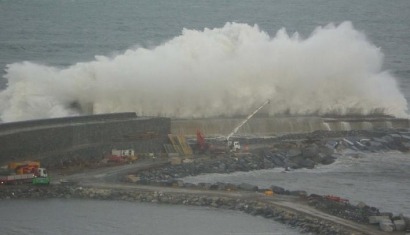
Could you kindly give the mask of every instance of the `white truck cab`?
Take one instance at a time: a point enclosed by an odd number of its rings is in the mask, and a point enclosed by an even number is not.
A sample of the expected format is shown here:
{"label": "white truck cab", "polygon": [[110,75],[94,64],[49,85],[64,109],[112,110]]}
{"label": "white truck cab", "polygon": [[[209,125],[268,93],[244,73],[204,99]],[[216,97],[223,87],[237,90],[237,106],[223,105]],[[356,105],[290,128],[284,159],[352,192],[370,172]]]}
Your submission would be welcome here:
{"label": "white truck cab", "polygon": [[233,152],[239,151],[241,148],[239,141],[228,141],[228,146],[230,151]]}
{"label": "white truck cab", "polygon": [[48,174],[46,169],[44,168],[37,168],[37,170],[35,174],[36,177],[48,177]]}
{"label": "white truck cab", "polygon": [[239,141],[234,141],[232,146],[232,150],[235,151],[235,152],[240,150],[241,148]]}

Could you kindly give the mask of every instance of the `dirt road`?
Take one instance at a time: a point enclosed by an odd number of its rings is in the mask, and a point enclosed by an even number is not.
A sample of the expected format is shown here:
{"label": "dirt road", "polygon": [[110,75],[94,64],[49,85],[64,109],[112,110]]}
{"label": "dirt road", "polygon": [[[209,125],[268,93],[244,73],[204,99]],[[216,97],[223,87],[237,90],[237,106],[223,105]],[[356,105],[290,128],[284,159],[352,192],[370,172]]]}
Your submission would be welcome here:
{"label": "dirt road", "polygon": [[223,197],[239,199],[249,199],[266,203],[279,208],[293,212],[333,223],[344,227],[352,231],[362,234],[376,235],[397,234],[406,234],[402,232],[389,233],[380,231],[374,226],[360,224],[334,216],[327,214],[309,206],[303,201],[294,196],[281,195],[267,196],[261,193],[240,191],[226,191],[206,190],[171,187],[166,187],[143,185],[124,183],[119,182],[119,178],[127,174],[134,173],[140,170],[163,165],[168,164],[168,160],[159,160],[155,162],[151,161],[142,161],[135,164],[124,165],[104,168],[87,170],[83,172],[57,178],[53,181],[56,183],[61,179],[78,182],[79,185],[96,188],[117,189],[126,190],[145,191],[160,192],[178,194],[185,194],[215,197]]}

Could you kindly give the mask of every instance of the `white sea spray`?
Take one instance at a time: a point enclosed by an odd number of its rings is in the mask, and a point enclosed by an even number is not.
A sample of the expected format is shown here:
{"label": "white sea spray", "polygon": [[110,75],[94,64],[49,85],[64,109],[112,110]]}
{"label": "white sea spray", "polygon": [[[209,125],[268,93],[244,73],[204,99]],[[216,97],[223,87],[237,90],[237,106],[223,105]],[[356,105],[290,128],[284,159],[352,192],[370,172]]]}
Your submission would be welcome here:
{"label": "white sea spray", "polygon": [[296,33],[289,35],[283,28],[272,37],[257,26],[235,23],[227,23],[223,28],[205,29],[201,31],[184,29],[181,35],[153,48],[134,47],[114,57],[96,56],[94,61],[78,63],[66,68],[59,68],[28,62],[9,64],[6,70],[7,88],[0,92],[0,103],[1,117],[2,121],[13,121],[94,113],[106,113],[132,111],[140,115],[178,117],[187,118],[247,115],[269,98],[272,102],[263,110],[271,115],[287,113],[296,115],[305,114],[370,114],[377,113],[403,117],[407,115],[407,102],[399,90],[396,80],[389,72],[382,70],[383,56],[381,50],[367,40],[364,34],[354,29],[350,22],[345,22],[338,25],[331,24],[315,29],[309,37],[303,38]]}

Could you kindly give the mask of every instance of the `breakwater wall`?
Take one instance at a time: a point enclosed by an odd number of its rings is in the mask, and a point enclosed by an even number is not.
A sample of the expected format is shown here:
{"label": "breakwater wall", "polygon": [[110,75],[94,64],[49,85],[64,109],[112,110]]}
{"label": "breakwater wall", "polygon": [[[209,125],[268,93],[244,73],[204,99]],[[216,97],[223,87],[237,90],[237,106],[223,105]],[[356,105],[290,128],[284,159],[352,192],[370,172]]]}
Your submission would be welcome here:
{"label": "breakwater wall", "polygon": [[[319,130],[332,131],[368,130],[387,129],[393,128],[396,129],[406,129],[410,127],[410,123],[409,119],[403,119],[388,117],[337,117],[333,118],[317,117],[254,117],[241,127],[237,133],[239,135],[261,135],[268,136],[292,133],[307,133]],[[197,129],[201,129],[206,136],[227,136],[238,125],[245,119],[243,118],[205,118],[203,119],[178,119],[172,120],[172,125],[171,129],[173,134],[182,134],[195,136]]]}
{"label": "breakwater wall", "polygon": [[148,190],[116,189],[92,187],[64,186],[55,185],[48,187],[7,187],[0,191],[0,199],[35,199],[58,198],[69,199],[73,198],[86,199],[109,200],[122,200],[134,202],[144,202],[165,204],[182,205],[201,206],[241,211],[256,216],[260,216],[286,224],[304,233],[323,234],[360,234],[345,226],[302,213],[295,211],[285,209],[266,202],[260,201],[256,198],[252,199],[244,199],[219,195],[209,195],[203,194],[172,192],[161,192],[161,190]]}
{"label": "breakwater wall", "polygon": [[46,163],[72,157],[83,158],[92,158],[101,159],[105,154],[109,154],[112,149],[134,149],[139,153],[159,153],[163,151],[163,144],[167,142],[170,131],[170,119],[166,118],[159,118],[137,117],[135,113],[121,113],[117,114],[109,114],[62,118],[38,120],[0,124],[0,163],[3,163],[14,160],[24,160],[33,159],[40,160]]}

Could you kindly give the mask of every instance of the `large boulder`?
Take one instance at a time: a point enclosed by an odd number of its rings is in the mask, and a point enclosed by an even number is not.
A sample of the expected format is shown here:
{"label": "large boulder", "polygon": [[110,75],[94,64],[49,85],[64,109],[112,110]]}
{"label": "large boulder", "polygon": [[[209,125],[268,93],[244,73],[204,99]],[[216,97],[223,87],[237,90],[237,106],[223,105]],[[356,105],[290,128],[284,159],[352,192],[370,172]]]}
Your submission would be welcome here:
{"label": "large boulder", "polygon": [[296,190],[294,191],[290,191],[290,195],[297,196],[303,196],[301,197],[307,196],[307,192],[302,190]]}
{"label": "large boulder", "polygon": [[285,189],[281,187],[273,185],[270,187],[273,192],[277,194],[285,194]]}
{"label": "large boulder", "polygon": [[286,153],[286,157],[291,158],[297,157],[301,155],[302,153],[303,152],[299,149],[291,149]]}
{"label": "large boulder", "polygon": [[283,160],[283,156],[282,156],[278,154],[275,154],[277,155],[273,155],[271,158],[271,161],[277,166],[283,166],[285,165]]}
{"label": "large boulder", "polygon": [[313,158],[317,157],[319,153],[319,149],[317,145],[316,144],[312,144],[312,145],[306,147],[302,149],[302,153],[303,157],[308,158]]}
{"label": "large boulder", "polygon": [[253,185],[246,183],[242,183],[238,185],[238,188],[246,191],[258,191],[258,186]]}
{"label": "large boulder", "polygon": [[332,155],[326,155],[322,157],[320,163],[324,165],[328,165],[333,163],[335,161],[336,157]]}
{"label": "large boulder", "polygon": [[313,160],[309,159],[305,159],[299,162],[299,164],[300,166],[305,168],[312,169],[314,168],[316,163]]}

